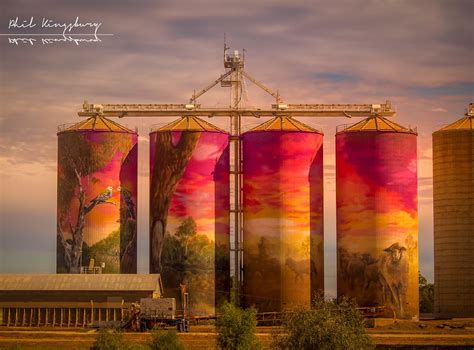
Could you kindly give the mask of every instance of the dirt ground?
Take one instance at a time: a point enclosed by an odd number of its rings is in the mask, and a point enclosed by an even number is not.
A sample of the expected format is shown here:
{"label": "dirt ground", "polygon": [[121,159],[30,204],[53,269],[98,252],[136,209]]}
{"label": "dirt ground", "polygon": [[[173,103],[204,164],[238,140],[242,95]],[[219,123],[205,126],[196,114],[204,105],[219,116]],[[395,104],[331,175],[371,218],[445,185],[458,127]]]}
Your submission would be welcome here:
{"label": "dirt ground", "polygon": [[[417,322],[405,321],[396,321],[392,324],[367,329],[367,331],[379,348],[402,348],[407,346],[411,349],[418,347],[423,348],[429,347],[436,348],[440,346],[454,348],[474,349],[474,319],[454,319],[450,320],[429,320]],[[65,349],[70,350],[89,349],[95,341],[96,335],[96,329],[24,328],[19,327],[13,328],[2,327],[0,331],[0,350],[9,349]],[[191,332],[179,334],[179,337],[187,349],[197,350],[202,349],[216,349],[216,337],[213,326],[192,326]],[[263,349],[271,349],[272,333],[278,331],[278,327],[257,327],[257,336],[262,345]],[[151,336],[147,333],[125,333],[125,341],[133,343],[146,343]]]}

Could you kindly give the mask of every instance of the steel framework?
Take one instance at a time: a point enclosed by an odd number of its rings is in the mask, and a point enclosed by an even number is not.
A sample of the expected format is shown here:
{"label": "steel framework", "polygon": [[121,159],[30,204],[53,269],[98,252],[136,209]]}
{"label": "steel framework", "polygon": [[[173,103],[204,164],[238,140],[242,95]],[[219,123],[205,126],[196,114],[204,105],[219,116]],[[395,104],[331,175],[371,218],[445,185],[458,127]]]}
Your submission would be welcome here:
{"label": "steel framework", "polygon": [[[229,47],[224,42],[224,50],[223,61],[226,72],[217,79],[198,92],[193,94],[187,104],[90,104],[85,100],[82,111],[78,112],[79,117],[92,117],[98,115],[103,115],[107,117],[167,117],[176,116],[183,117],[190,116],[209,117],[229,117],[230,127],[231,154],[233,154],[233,167],[231,171],[231,182],[234,187],[234,197],[231,204],[231,213],[233,217],[234,239],[234,247],[230,250],[234,252],[234,270],[236,282],[236,295],[238,295],[243,278],[242,259],[243,224],[242,205],[242,149],[241,145],[242,117],[293,117],[297,116],[312,117],[369,117],[374,116],[393,117],[396,113],[392,108],[390,101],[379,104],[285,104],[278,91],[273,91],[244,70],[245,56],[240,56],[236,49],[233,54],[228,54]],[[244,77],[274,98],[276,102],[269,108],[249,108],[241,106],[242,90]],[[220,83],[224,87],[231,87],[231,103],[228,108],[216,108],[202,107],[196,100]]]}

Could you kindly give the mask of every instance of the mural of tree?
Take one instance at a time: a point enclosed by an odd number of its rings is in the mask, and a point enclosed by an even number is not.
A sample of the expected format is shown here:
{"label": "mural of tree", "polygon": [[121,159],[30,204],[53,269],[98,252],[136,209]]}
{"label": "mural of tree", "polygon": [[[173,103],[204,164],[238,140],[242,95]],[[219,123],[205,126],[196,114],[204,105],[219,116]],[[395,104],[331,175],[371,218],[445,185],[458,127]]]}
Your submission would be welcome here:
{"label": "mural of tree", "polygon": [[[96,206],[108,204],[117,205],[109,201],[112,196],[113,189],[109,187],[89,201],[85,199],[91,195],[86,192],[83,182],[86,178],[90,181],[98,181],[92,175],[97,170],[107,165],[118,151],[126,156],[132,145],[131,137],[124,137],[123,133],[101,133],[100,142],[94,142],[87,138],[89,134],[78,132],[66,132],[59,135],[58,142],[58,223],[57,227],[58,245],[58,261],[63,261],[66,272],[71,273],[79,273],[84,239],[84,229],[86,217]],[[70,207],[73,200],[78,200],[78,207],[74,222],[71,217]],[[64,232],[66,226],[71,239],[67,239]]]}
{"label": "mural of tree", "polygon": [[190,217],[186,219],[185,219],[178,228],[176,232],[176,235],[178,239],[184,248],[184,259],[187,260],[188,256],[188,248],[190,240],[192,237],[196,236],[197,231],[196,230],[196,224],[194,220]]}
{"label": "mural of tree", "polygon": [[131,192],[122,187],[121,190],[121,200],[125,205],[120,207],[120,223],[121,221],[120,230],[120,271],[123,273],[136,273],[136,262],[137,240],[137,229],[136,210],[136,206],[133,200]]}
{"label": "mural of tree", "polygon": [[179,140],[175,146],[172,141],[172,135],[170,131],[167,132],[156,132],[156,147],[153,171],[151,175],[150,218],[151,227],[150,250],[150,273],[160,273],[162,269],[161,257],[167,224],[168,211],[172,196],[180,179],[183,175],[187,164],[196,146],[200,136],[200,132],[183,131]]}
{"label": "mural of tree", "polygon": [[215,249],[215,243],[206,236],[197,233],[195,220],[191,217],[187,217],[182,221],[173,234],[167,232],[164,239],[163,249],[161,258],[162,264],[162,279],[168,282],[165,288],[165,292],[168,297],[180,298],[179,288],[173,287],[185,284],[190,294],[190,314],[209,314],[214,312],[215,298],[215,293],[213,289],[216,279],[216,272],[214,267]]}

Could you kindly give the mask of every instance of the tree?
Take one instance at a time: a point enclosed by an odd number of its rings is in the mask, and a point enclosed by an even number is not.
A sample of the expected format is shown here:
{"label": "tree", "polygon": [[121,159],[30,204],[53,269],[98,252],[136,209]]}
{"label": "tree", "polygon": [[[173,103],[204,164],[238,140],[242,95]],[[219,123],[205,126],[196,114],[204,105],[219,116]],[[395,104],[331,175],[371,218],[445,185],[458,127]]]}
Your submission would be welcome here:
{"label": "tree", "polygon": [[426,278],[419,272],[419,305],[420,313],[434,313],[434,284],[428,282]]}
{"label": "tree", "polygon": [[[86,200],[86,194],[83,184],[83,178],[90,175],[110,162],[118,151],[124,155],[122,161],[128,153],[132,145],[131,138],[122,134],[104,133],[100,143],[89,141],[86,136],[79,132],[69,132],[60,135],[58,150],[58,210],[59,218],[57,226],[58,250],[58,259],[61,255],[68,273],[79,273],[83,242],[83,232],[86,217],[96,206],[106,204],[116,204],[108,201],[112,195],[112,189],[106,189],[89,201]],[[76,198],[78,202],[78,207],[75,224],[73,224],[70,214],[71,201]],[[71,236],[70,240],[65,237],[62,227],[67,227]],[[90,181],[98,181],[94,177]]]}
{"label": "tree", "polygon": [[186,260],[188,257],[188,249],[189,243],[192,238],[196,236],[197,232],[197,229],[196,224],[192,217],[188,217],[183,221],[177,229],[176,231],[176,235],[178,239],[184,248],[184,259]]}
{"label": "tree", "polygon": [[251,308],[244,310],[228,302],[226,302],[220,307],[216,323],[217,333],[218,331],[217,342],[220,349],[229,350],[237,350],[258,349],[259,347],[255,334],[257,322],[256,319],[257,310],[255,308]]}
{"label": "tree", "polygon": [[328,301],[324,300],[323,296],[319,295],[313,301],[312,309],[309,310],[302,307],[287,313],[283,316],[283,333],[274,335],[273,346],[279,349],[326,349],[330,350],[347,349],[373,349],[374,347],[370,339],[365,333],[364,320],[361,314],[357,309],[355,304],[346,299]]}
{"label": "tree", "polygon": [[168,211],[171,200],[177,185],[183,175],[189,160],[196,146],[200,136],[200,132],[183,131],[177,144],[173,145],[171,132],[156,132],[156,146],[153,170],[151,175],[150,217],[151,230],[150,247],[150,273],[161,273],[162,269],[161,254],[162,254],[164,238],[166,232],[167,224]]}

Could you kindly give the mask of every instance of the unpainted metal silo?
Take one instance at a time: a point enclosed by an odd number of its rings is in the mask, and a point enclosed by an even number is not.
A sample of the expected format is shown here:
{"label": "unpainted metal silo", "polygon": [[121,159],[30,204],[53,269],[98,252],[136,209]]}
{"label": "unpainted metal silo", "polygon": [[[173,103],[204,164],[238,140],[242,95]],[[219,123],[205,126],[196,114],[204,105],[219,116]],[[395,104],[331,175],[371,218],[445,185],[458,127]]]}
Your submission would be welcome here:
{"label": "unpainted metal silo", "polygon": [[289,117],[277,117],[243,134],[243,259],[244,273],[243,290],[244,304],[248,306],[255,305],[259,311],[281,311],[298,305],[308,307],[315,294],[324,291],[323,228],[323,133]]}
{"label": "unpainted metal silo", "polygon": [[[441,317],[474,317],[474,212],[474,116],[467,116],[433,133],[433,184],[434,206],[434,254],[435,276],[435,312]],[[474,104],[470,105],[473,110]]]}
{"label": "unpainted metal silo", "polygon": [[185,286],[190,298],[189,310],[191,315],[214,315],[218,306],[229,296],[230,273],[229,252],[230,238],[229,205],[229,134],[213,125],[195,117],[184,117],[150,133],[150,273],[161,273],[166,296],[181,300],[180,287]]}
{"label": "unpainted metal silo", "polygon": [[137,133],[101,116],[96,116],[69,127],[60,127],[58,134],[57,253],[57,273],[68,273],[94,272],[94,268],[102,267],[102,273],[137,273]]}
{"label": "unpainted metal silo", "polygon": [[336,195],[337,217],[337,289],[338,297],[344,296],[352,298],[362,307],[385,306],[389,316],[394,313],[397,318],[408,319],[417,319],[419,314],[418,271],[418,221],[417,198],[417,132],[381,117],[371,117],[351,126],[342,128],[336,133]]}

